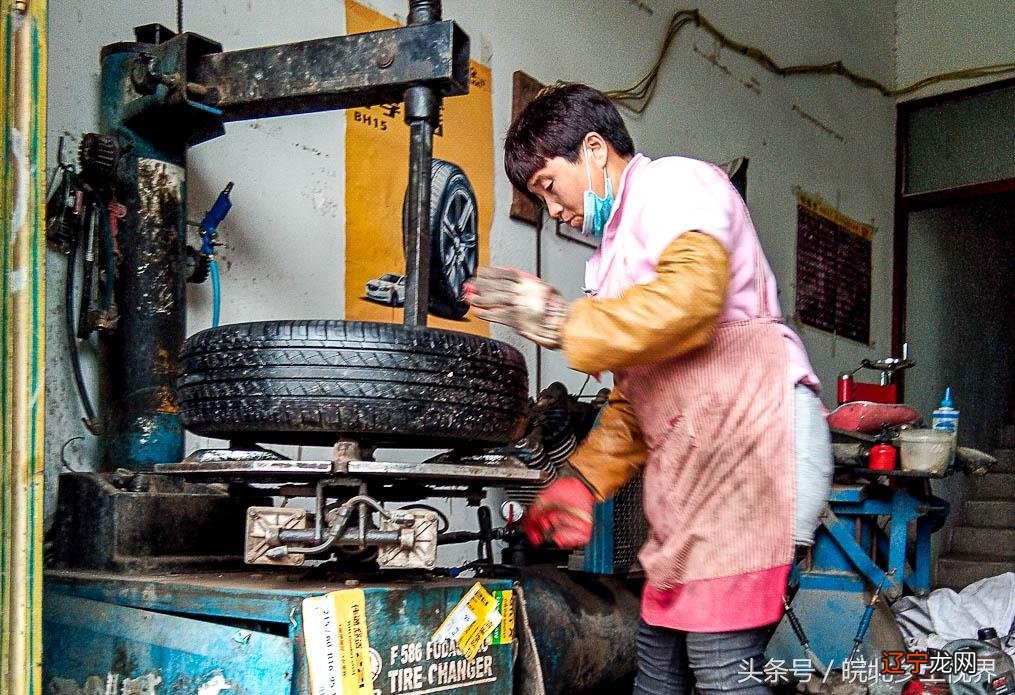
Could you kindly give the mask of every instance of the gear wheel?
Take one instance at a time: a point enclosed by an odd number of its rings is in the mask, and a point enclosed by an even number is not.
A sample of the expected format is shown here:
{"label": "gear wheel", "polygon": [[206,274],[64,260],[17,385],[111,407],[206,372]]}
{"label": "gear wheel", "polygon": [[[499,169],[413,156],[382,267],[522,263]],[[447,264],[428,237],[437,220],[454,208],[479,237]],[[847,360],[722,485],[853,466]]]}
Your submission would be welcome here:
{"label": "gear wheel", "polygon": [[82,174],[85,179],[94,184],[103,182],[109,179],[112,175],[120,154],[120,148],[114,136],[94,133],[88,133],[83,136],[79,146],[79,162]]}
{"label": "gear wheel", "polygon": [[210,268],[210,263],[209,258],[192,247],[188,245],[186,248],[186,260],[187,282],[197,284],[205,282],[209,276]]}

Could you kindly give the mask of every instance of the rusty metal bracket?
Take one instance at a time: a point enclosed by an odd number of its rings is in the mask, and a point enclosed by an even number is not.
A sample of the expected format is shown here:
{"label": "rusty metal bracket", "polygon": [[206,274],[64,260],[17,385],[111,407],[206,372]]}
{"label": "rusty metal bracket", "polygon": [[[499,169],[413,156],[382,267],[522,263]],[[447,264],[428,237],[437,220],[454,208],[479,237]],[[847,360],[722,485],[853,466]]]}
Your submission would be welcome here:
{"label": "rusty metal bracket", "polygon": [[469,65],[469,38],[453,21],[440,21],[428,24],[206,55],[199,59],[189,80],[217,91],[216,107],[223,112],[223,120],[229,121],[402,102],[406,88],[422,85],[431,88],[441,97],[468,93]]}
{"label": "rusty metal bracket", "polygon": [[338,474],[343,474],[348,473],[350,462],[361,460],[372,460],[373,456],[374,448],[370,447],[365,447],[353,440],[340,439],[332,448],[331,463],[332,461],[332,472]]}
{"label": "rusty metal bracket", "polygon": [[136,96],[123,107],[125,118],[137,131],[157,133],[168,127],[188,133],[186,143],[192,145],[223,134],[222,122],[402,102],[409,87],[426,88],[438,96],[462,95],[469,91],[469,37],[451,20],[408,27],[225,52],[219,43],[190,32],[178,35],[158,24],[135,28],[137,44],[113,44],[103,49],[103,55],[129,48],[137,54],[126,72]]}
{"label": "rusty metal bracket", "polygon": [[283,554],[279,556],[268,553],[271,549],[280,545],[278,538],[280,530],[307,529],[307,513],[304,509],[269,507],[249,507],[247,514],[244,555],[245,562],[249,564],[261,564],[299,566],[304,563],[305,557],[300,554]]}
{"label": "rusty metal bracket", "polygon": [[223,134],[222,113],[215,105],[218,99],[216,91],[195,81],[194,74],[203,55],[221,53],[221,44],[194,33],[175,34],[161,25],[151,24],[135,28],[136,44],[114,44],[104,47],[102,57],[122,52],[129,57],[121,65],[122,75],[129,83],[122,106],[122,120],[140,134],[159,142],[175,141],[193,145]]}

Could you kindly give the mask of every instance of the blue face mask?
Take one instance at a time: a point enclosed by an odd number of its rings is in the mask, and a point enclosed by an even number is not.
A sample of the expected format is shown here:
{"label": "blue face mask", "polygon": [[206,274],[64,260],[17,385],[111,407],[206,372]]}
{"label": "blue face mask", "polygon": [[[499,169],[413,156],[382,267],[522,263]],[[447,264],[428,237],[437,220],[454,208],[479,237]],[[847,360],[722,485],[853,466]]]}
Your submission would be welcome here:
{"label": "blue face mask", "polygon": [[605,226],[610,216],[614,200],[610,179],[604,168],[605,184],[605,196],[600,198],[592,189],[590,162],[590,154],[586,146],[584,151],[589,187],[584,193],[583,206],[583,215],[582,234],[596,238],[600,238],[604,235]]}

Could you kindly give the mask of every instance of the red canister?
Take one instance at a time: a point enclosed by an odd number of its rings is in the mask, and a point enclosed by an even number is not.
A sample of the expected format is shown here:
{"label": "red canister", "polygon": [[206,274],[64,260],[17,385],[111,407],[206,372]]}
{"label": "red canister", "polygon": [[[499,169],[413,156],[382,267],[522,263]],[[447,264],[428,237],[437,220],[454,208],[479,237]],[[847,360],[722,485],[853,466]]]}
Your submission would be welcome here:
{"label": "red canister", "polygon": [[852,373],[844,373],[839,376],[837,387],[837,400],[839,405],[849,402],[854,400],[854,388],[855,384]]}
{"label": "red canister", "polygon": [[870,451],[868,468],[872,470],[888,471],[896,469],[897,452],[894,446],[884,443],[873,446]]}

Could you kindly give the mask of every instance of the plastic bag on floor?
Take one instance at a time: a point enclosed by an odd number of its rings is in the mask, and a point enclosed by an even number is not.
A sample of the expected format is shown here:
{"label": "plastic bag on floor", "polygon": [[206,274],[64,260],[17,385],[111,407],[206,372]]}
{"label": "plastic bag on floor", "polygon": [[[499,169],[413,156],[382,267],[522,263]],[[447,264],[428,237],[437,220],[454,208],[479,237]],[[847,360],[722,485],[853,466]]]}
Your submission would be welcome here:
{"label": "plastic bag on floor", "polygon": [[996,630],[1002,641],[1002,646],[1009,655],[1015,657],[1015,634],[1011,635],[1006,645],[1005,640],[1015,620],[1015,573],[1010,572],[973,583],[959,592],[948,589],[935,590],[927,597],[906,596],[895,602],[891,608],[911,650],[939,649],[952,640],[961,639],[976,639],[978,629],[990,627]]}

